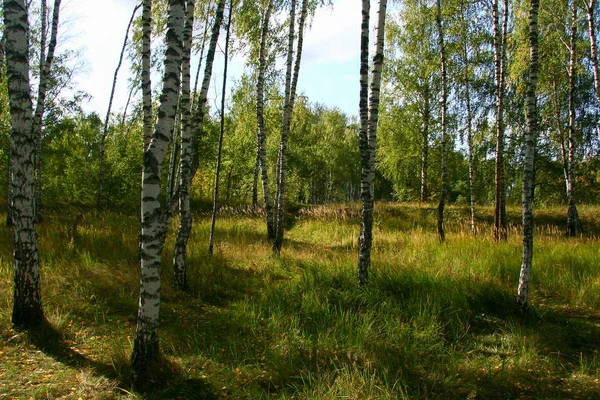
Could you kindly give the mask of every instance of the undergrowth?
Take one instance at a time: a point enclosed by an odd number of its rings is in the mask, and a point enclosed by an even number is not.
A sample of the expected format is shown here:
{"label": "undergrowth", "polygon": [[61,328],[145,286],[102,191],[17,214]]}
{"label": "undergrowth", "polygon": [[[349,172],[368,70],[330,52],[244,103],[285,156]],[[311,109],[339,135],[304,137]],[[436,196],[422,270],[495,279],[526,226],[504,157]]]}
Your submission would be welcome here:
{"label": "undergrowth", "polygon": [[492,208],[479,209],[478,237],[471,237],[466,207],[448,208],[447,241],[440,245],[435,232],[435,207],[415,204],[377,204],[374,228],[375,235],[369,284],[359,289],[356,283],[357,246],[360,212],[357,203],[302,208],[290,217],[282,257],[273,257],[261,214],[231,207],[217,222],[215,256],[207,257],[209,219],[199,214],[189,245],[189,291],[177,292],[172,285],[173,232],[169,235],[164,252],[160,339],[166,374],[140,387],[134,385],[129,363],[135,331],[139,283],[138,268],[138,219],[134,216],[83,209],[51,209],[38,227],[44,306],[48,324],[32,333],[14,332],[10,327],[12,304],[12,231],[0,224],[0,398],[34,398],[111,399],[115,398],[196,399],[228,398],[233,399],[319,399],[454,398],[487,399],[539,398],[543,399],[600,398],[600,272],[598,268],[600,207],[580,207],[585,233],[574,240],[564,238],[564,209],[536,210],[537,226],[529,312],[523,312],[514,305],[521,253],[518,208],[509,209],[509,240],[495,244],[491,232]]}

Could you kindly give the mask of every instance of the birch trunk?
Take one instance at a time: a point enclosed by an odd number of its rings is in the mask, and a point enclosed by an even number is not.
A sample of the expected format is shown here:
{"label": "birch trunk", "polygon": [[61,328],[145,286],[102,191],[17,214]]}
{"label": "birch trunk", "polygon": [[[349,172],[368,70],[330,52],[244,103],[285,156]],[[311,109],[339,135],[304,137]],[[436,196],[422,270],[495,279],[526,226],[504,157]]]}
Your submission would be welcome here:
{"label": "birch trunk", "polygon": [[204,29],[201,42],[201,47],[195,79],[193,93],[190,108],[193,110],[196,99],[198,85],[201,67],[204,56],[205,47],[206,41],[206,37],[208,33],[209,19],[210,11],[212,4],[212,0],[211,0],[206,7],[204,25]]}
{"label": "birch trunk", "polygon": [[507,31],[508,4],[507,0],[504,1],[504,9],[502,27],[500,32],[498,0],[494,0],[493,7],[494,31],[495,82],[496,86],[497,131],[496,140],[495,190],[494,236],[496,241],[507,240],[505,200],[504,148],[504,92],[505,70],[505,48]]}
{"label": "birch trunk", "polygon": [[[280,216],[280,209],[282,204],[280,200],[280,194],[283,170],[283,156],[287,142],[287,134],[290,129],[290,122],[288,116],[288,109],[290,115],[292,110],[290,105],[291,91],[291,85],[293,61],[293,49],[295,29],[296,0],[291,0],[290,23],[288,37],[288,45],[286,67],[284,102],[282,117],[282,124],[281,137],[278,155],[276,173],[276,185],[275,216],[274,222],[275,230],[275,237],[273,245],[273,251],[279,254],[282,244],[278,240],[282,242],[283,230],[283,212]],[[279,232],[281,228],[281,235]]]}
{"label": "birch trunk", "polygon": [[176,244],[173,259],[174,278],[175,284],[178,288],[187,288],[187,246],[191,233],[193,218],[190,207],[189,189],[194,176],[198,167],[198,150],[197,141],[203,122],[216,47],[224,14],[225,0],[220,0],[217,6],[217,10],[211,33],[211,39],[209,45],[202,84],[198,98],[194,115],[191,115],[192,105],[188,105],[190,112],[189,131],[189,142],[185,146],[189,151],[189,166],[183,165],[184,159],[188,162],[188,154],[184,154],[184,141],[182,137],[182,154],[181,158],[179,200],[180,216],[180,225],[177,233]]}
{"label": "birch trunk", "polygon": [[[600,105],[600,73],[598,63],[597,46],[596,42],[595,21],[594,9],[595,7],[595,0],[583,0],[585,5],[588,19],[588,28],[590,40],[590,54],[593,68],[594,78],[594,82],[595,94],[598,105]],[[596,125],[598,137],[600,140],[600,120]]]}
{"label": "birch trunk", "polygon": [[233,0],[231,0],[226,31],[226,37],[224,57],[225,56],[221,101],[220,130],[217,159],[213,195],[213,206],[209,239],[209,246],[208,250],[210,255],[213,256],[214,236],[214,232],[216,221],[216,217],[218,209],[219,193],[219,179],[222,157],[222,149],[224,133],[225,117],[225,103],[229,52],[230,32],[233,9]]}
{"label": "birch trunk", "polygon": [[446,143],[447,139],[446,135],[447,101],[447,84],[446,61],[446,56],[441,17],[441,0],[437,0],[437,9],[436,20],[438,31],[438,42],[440,51],[441,61],[442,96],[441,101],[442,112],[441,121],[441,161],[442,165],[441,180],[441,192],[440,199],[437,210],[437,229],[440,242],[444,242],[445,238],[444,225],[444,211],[447,194],[447,164]]}
{"label": "birch trunk", "polygon": [[180,149],[179,178],[179,205],[180,225],[175,244],[173,259],[173,277],[175,285],[178,289],[184,289],[188,287],[186,262],[187,256],[186,251],[192,225],[192,218],[189,193],[191,181],[192,143],[190,96],[190,65],[192,38],[194,20],[195,0],[188,0],[186,12],[186,20],[184,28],[183,39],[182,76],[180,108],[181,108],[181,121],[182,129]]}
{"label": "birch trunk", "polygon": [[211,38],[207,54],[203,79],[195,110],[192,121],[193,137],[192,141],[193,153],[192,170],[191,179],[193,179],[198,167],[198,158],[197,143],[205,116],[207,99],[216,48],[220,32],[220,28],[222,23],[225,5],[225,0],[219,0],[211,33]]}
{"label": "birch trunk", "polygon": [[[35,181],[35,209],[36,217],[39,221],[42,207],[42,185],[43,181],[42,176],[42,122],[45,109],[46,96],[48,85],[50,78],[50,70],[54,59],[54,55],[57,42],[57,38],[61,0],[55,0],[53,9],[53,13],[50,37],[47,54],[45,56],[43,50],[41,51],[40,62],[40,78],[38,88],[38,94],[36,106],[33,118],[33,131],[36,142]],[[43,3],[43,23],[42,34],[43,38],[41,46],[45,46],[45,17],[45,0]]]}
{"label": "birch trunk", "polygon": [[529,30],[530,60],[529,73],[527,83],[526,117],[527,121],[527,128],[525,134],[525,152],[523,186],[523,251],[517,298],[517,304],[523,309],[527,308],[528,295],[533,255],[533,221],[534,171],[535,147],[538,131],[536,96],[536,89],[538,74],[538,20],[539,0],[530,0]]}
{"label": "birch trunk", "polygon": [[577,6],[574,1],[572,12],[572,19],[571,34],[569,48],[570,57],[569,68],[569,119],[568,142],[567,175],[566,186],[568,205],[568,213],[566,235],[569,237],[575,237],[577,228],[578,215],[575,198],[575,176],[574,172],[575,144],[574,142],[576,118],[575,101],[575,85],[576,63]]}
{"label": "birch trunk", "polygon": [[105,144],[108,133],[108,128],[112,106],[118,75],[123,59],[131,27],[136,13],[141,6],[139,3],[134,9],[128,24],[118,64],[115,70],[111,92],[107,112],[105,119],[104,124],[100,146],[99,163],[99,177],[97,197],[96,209],[100,211],[102,204],[102,195],[104,175]]}
{"label": "birch trunk", "polygon": [[171,133],[174,127],[177,108],[181,68],[183,29],[185,17],[184,8],[184,0],[169,0],[169,8],[164,65],[163,85],[157,121],[150,145],[144,154],[144,162],[142,176],[140,254],[140,294],[136,333],[132,358],[132,367],[141,374],[146,373],[150,364],[158,359],[159,353],[158,330],[159,323],[161,254],[164,243],[163,239],[166,231],[166,222],[163,217],[159,198],[161,190],[161,167],[167,152]]}
{"label": "birch trunk", "polygon": [[14,296],[12,322],[16,328],[31,328],[42,322],[44,317],[41,297],[40,276],[34,207],[34,161],[35,139],[33,132],[33,115],[29,77],[29,31],[27,9],[24,0],[3,0],[6,43],[7,77],[11,119],[10,172],[11,177],[10,186],[11,197],[9,206],[12,213],[14,248],[13,258],[14,280]]}
{"label": "birch trunk", "polygon": [[421,202],[427,202],[429,197],[427,181],[428,164],[429,142],[430,109],[429,79],[427,78],[424,89],[424,104],[423,121],[422,144],[421,180],[421,185],[420,198]]}
{"label": "birch trunk", "polygon": [[267,233],[268,240],[275,240],[273,216],[273,206],[269,184],[267,160],[266,157],[266,133],[264,119],[264,85],[266,69],[266,55],[268,48],[268,43],[269,23],[273,7],[273,0],[269,0],[264,18],[261,36],[261,42],[259,52],[259,61],[257,81],[257,124],[258,128],[257,149],[258,164],[260,169],[261,178],[263,190],[264,204],[266,217]]}
{"label": "birch trunk", "polygon": [[372,236],[374,201],[374,186],[375,168],[376,138],[379,108],[380,88],[384,54],[383,50],[385,30],[386,0],[379,1],[377,29],[371,76],[371,86],[368,92],[368,55],[369,33],[369,19],[370,5],[368,0],[363,0],[362,5],[360,85],[360,131],[361,173],[361,197],[362,201],[361,220],[361,227],[359,239],[359,253],[357,277],[359,285],[364,285],[368,282],[373,234]]}
{"label": "birch trunk", "polygon": [[142,60],[141,83],[143,102],[143,124],[144,146],[144,151],[147,150],[152,138],[153,121],[152,98],[151,75],[151,36],[152,14],[152,0],[143,0],[142,19]]}
{"label": "birch trunk", "polygon": [[[468,54],[468,36],[469,38],[468,23],[463,10],[461,11],[463,27],[463,31],[465,34],[465,40],[462,53],[464,65],[464,73],[465,99],[467,115],[467,145],[469,169],[470,210],[471,216],[471,231],[473,236],[476,236],[477,231],[475,219],[476,215],[476,208],[474,188],[474,163],[473,154],[472,131],[472,112],[470,92],[470,62]],[[461,9],[465,4],[461,3]]]}
{"label": "birch trunk", "polygon": [[[308,12],[308,0],[303,0],[301,8],[298,30],[298,39],[296,52],[296,56],[290,88],[287,97],[287,105],[284,104],[282,130],[282,134],[279,151],[279,171],[277,183],[277,196],[275,240],[274,239],[273,249],[275,253],[279,254],[283,243],[284,233],[285,203],[286,179],[286,167],[287,145],[291,124],[295,100],[303,47],[303,36],[305,24]],[[290,28],[290,41],[288,49],[292,54],[288,56],[288,63],[293,57],[293,47],[294,25],[291,21]],[[291,19],[295,18],[295,0],[292,0],[293,10],[291,14]],[[288,78],[286,72],[286,89]],[[288,65],[288,72],[291,65]]]}

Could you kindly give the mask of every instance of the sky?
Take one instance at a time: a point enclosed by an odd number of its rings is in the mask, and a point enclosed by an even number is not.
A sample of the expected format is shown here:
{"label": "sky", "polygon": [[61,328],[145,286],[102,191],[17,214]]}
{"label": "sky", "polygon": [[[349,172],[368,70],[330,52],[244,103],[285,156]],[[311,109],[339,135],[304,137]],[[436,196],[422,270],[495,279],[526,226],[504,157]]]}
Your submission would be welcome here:
{"label": "sky", "polygon": [[[337,107],[349,116],[358,115],[359,81],[359,61],[361,2],[354,0],[334,0],[334,5],[318,9],[305,36],[298,88],[298,93],[307,96],[311,102],[318,102],[331,107]],[[64,0],[61,15],[64,22],[61,26],[62,37],[68,38],[59,47],[80,50],[85,66],[76,76],[76,88],[90,94],[92,98],[84,108],[87,112],[94,111],[102,116],[106,114],[113,79],[128,22],[137,0]],[[113,111],[122,110],[128,97],[127,80],[130,76],[129,61],[125,60],[119,73]],[[209,101],[214,107],[222,82],[223,53],[218,53],[215,61],[209,95],[213,98]],[[245,60],[239,55],[231,59],[228,76],[228,87],[241,78],[244,71]],[[376,10],[372,8],[371,21],[376,19]],[[192,66],[198,64],[194,56]]]}

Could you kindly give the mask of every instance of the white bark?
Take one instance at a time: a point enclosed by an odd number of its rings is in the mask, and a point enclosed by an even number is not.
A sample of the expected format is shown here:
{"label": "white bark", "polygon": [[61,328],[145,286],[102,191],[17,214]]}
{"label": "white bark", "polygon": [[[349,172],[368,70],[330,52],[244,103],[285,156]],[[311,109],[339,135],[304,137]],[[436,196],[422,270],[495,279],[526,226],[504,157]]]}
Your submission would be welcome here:
{"label": "white bark", "polygon": [[166,228],[166,221],[163,217],[159,197],[161,189],[161,166],[167,152],[171,133],[174,127],[180,82],[183,35],[183,28],[185,19],[184,0],[169,0],[168,26],[164,66],[163,85],[157,123],[149,146],[144,155],[144,163],[142,175],[140,254],[140,294],[136,334],[132,359],[132,366],[141,373],[146,372],[151,362],[157,359],[159,353],[158,334],[160,302],[160,282],[161,256]]}
{"label": "white bark", "polygon": [[29,35],[27,8],[24,0],[4,0],[4,13],[6,44],[7,75],[11,120],[10,173],[11,177],[9,189],[11,193],[9,206],[12,214],[14,246],[13,260],[14,278],[14,296],[12,322],[17,328],[28,328],[39,324],[43,319],[40,282],[40,276],[34,208],[34,156],[35,138],[33,132],[33,114],[29,78],[29,45],[28,41]]}
{"label": "white bark", "polygon": [[538,20],[539,0],[531,0],[529,22],[530,64],[527,85],[527,98],[526,111],[527,127],[525,135],[525,152],[523,186],[523,252],[521,269],[518,288],[517,303],[523,310],[527,308],[528,295],[533,255],[533,219],[534,169],[535,147],[538,131],[536,96],[536,90],[538,74]]}
{"label": "white bark", "polygon": [[360,141],[361,163],[361,197],[362,201],[361,222],[361,229],[359,239],[359,254],[357,275],[359,285],[367,284],[370,265],[374,203],[374,189],[376,138],[379,109],[380,88],[384,54],[385,21],[387,1],[383,0],[379,2],[377,29],[371,76],[371,88],[367,92],[368,80],[368,65],[369,17],[370,5],[368,0],[363,0],[362,5],[360,82]]}

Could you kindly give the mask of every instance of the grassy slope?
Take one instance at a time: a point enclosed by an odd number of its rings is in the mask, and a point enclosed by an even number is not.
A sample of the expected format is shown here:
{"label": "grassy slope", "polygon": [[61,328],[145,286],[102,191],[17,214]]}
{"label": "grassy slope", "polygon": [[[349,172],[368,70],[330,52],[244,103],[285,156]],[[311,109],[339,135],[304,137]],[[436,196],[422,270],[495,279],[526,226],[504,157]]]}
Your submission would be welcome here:
{"label": "grassy slope", "polygon": [[[168,241],[164,259],[161,345],[168,362],[169,375],[134,390],[128,365],[135,328],[138,289],[137,218],[108,213],[97,215],[87,211],[75,234],[72,227],[78,211],[73,209],[52,211],[39,229],[45,311],[51,324],[39,333],[16,333],[9,328],[12,296],[11,231],[2,224],[0,232],[0,398],[243,398],[320,399],[343,398],[490,398],[600,398],[600,312],[600,282],[599,259],[600,207],[581,207],[586,236],[567,241],[555,221],[562,220],[563,209],[538,210],[530,311],[524,314],[514,306],[521,252],[518,228],[511,228],[509,242],[496,245],[490,236],[491,209],[482,209],[480,236],[474,240],[469,234],[467,209],[455,207],[448,209],[448,241],[440,246],[434,231],[435,210],[431,206],[378,204],[371,280],[368,288],[358,289],[355,280],[358,205],[343,205],[303,209],[292,222],[281,259],[272,257],[261,217],[249,215],[227,216],[217,222],[216,257],[205,257],[209,222],[205,216],[196,224],[190,245],[190,278],[192,290],[178,294],[170,285],[173,239]],[[518,225],[519,209],[509,209],[509,219]]]}

